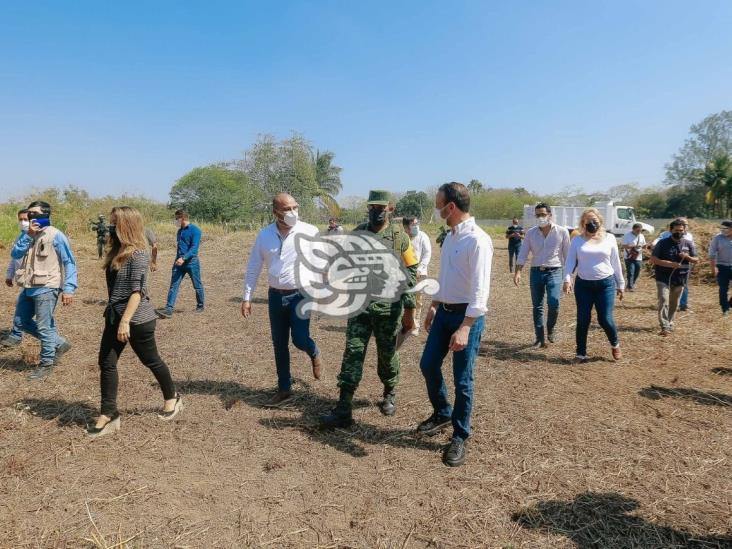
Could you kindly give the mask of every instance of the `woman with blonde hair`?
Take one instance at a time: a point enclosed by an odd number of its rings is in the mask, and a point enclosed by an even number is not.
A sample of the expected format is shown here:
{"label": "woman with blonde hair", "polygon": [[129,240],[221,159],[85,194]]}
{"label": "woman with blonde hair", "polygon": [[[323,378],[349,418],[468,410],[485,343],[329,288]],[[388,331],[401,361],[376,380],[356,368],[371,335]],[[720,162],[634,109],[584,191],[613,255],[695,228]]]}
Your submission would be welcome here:
{"label": "woman with blonde hair", "polygon": [[584,211],[580,220],[580,235],[572,240],[566,263],[564,290],[568,295],[572,290],[572,274],[577,271],[574,288],[577,311],[576,336],[576,362],[587,363],[587,338],[593,306],[597,311],[598,322],[604,330],[611,345],[612,356],[616,361],[621,358],[618,333],[614,318],[614,305],[615,295],[622,301],[625,284],[617,242],[614,236],[603,229],[603,219],[598,209],[590,208]]}
{"label": "woman with blonde hair", "polygon": [[148,296],[147,277],[149,264],[142,216],[136,209],[126,206],[112,208],[109,229],[109,249],[104,262],[109,301],[105,311],[105,326],[100,346],[99,357],[101,392],[101,413],[94,426],[89,426],[88,434],[94,438],[120,430],[120,417],[116,404],[118,384],[117,362],[120,355],[128,342],[141,362],[150,369],[158,382],[163,393],[164,405],[159,417],[164,420],[170,420],[182,410],[181,398],[176,392],[169,369],[159,356],[155,339],[156,314]]}

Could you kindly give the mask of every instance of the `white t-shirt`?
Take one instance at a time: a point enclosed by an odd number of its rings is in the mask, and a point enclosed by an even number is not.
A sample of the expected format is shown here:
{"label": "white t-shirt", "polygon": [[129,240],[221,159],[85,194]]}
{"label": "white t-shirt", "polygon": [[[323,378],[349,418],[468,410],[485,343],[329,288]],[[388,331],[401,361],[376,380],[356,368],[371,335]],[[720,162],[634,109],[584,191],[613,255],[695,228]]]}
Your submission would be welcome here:
{"label": "white t-shirt", "polygon": [[[630,232],[623,237],[622,242],[623,245],[634,245],[638,253],[636,260],[642,260],[642,249],[646,244],[645,236],[641,233],[637,236]],[[625,259],[629,259],[629,255],[628,250],[625,250],[624,255]]]}
{"label": "white t-shirt", "polygon": [[581,236],[576,237],[571,242],[566,264],[565,282],[569,282],[576,267],[577,276],[584,280],[601,280],[613,275],[618,289],[624,289],[625,283],[616,239],[614,235],[607,232],[602,242],[588,241]]}

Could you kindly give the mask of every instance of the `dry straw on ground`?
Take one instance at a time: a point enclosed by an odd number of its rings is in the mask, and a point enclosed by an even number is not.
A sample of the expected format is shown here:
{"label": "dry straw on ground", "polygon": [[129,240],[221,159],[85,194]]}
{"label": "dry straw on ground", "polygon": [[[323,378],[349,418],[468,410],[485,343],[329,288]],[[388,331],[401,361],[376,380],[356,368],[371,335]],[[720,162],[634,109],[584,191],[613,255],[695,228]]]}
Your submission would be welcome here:
{"label": "dry straw on ground", "polygon": [[[159,324],[158,340],[187,403],[180,420],[164,424],[154,416],[161,398],[149,374],[127,350],[120,363],[121,433],[94,441],[85,438],[82,427],[96,412],[99,394],[96,356],[102,324],[103,280],[90,238],[78,247],[82,288],[73,307],[60,309],[57,323],[75,346],[48,381],[26,382],[27,361],[37,351],[34,341],[0,355],[0,541],[2,547],[547,547],[731,547],[732,519],[730,469],[732,421],[730,323],[721,319],[714,286],[694,284],[691,293],[692,312],[679,316],[675,337],[658,338],[653,281],[644,276],[638,290],[618,305],[617,313],[625,359],[614,364],[602,330],[591,329],[588,365],[573,365],[574,298],[563,297],[558,343],[543,351],[533,350],[528,288],[510,283],[504,242],[498,241],[490,313],[475,377],[474,433],[466,466],[451,470],[440,463],[445,436],[422,440],[413,435],[414,426],[430,413],[418,364],[424,336],[408,340],[403,350],[397,416],[383,418],[375,406],[381,394],[372,348],[357,399],[356,428],[325,433],[317,428],[316,416],[331,407],[337,394],[335,378],[344,344],[343,323],[320,318],[312,330],[325,355],[324,380],[312,381],[306,356],[293,351],[298,398],[288,409],[274,411],[261,408],[276,380],[262,286],[252,319],[244,322],[238,314],[241,279],[252,236],[239,233],[204,241],[202,259],[208,311],[198,316],[189,282],[184,282],[176,316]],[[152,277],[155,303],[162,304],[170,272],[164,267]],[[15,291],[0,293],[0,314],[9,319]],[[170,265],[172,241],[164,239],[161,264]]]}

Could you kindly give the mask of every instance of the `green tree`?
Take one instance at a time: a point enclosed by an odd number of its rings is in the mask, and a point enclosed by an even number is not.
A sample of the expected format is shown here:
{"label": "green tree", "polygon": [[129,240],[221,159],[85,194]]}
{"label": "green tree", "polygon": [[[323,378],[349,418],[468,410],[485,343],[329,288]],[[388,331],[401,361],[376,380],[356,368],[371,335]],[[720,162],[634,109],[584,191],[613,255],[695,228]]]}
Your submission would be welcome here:
{"label": "green tree", "polygon": [[712,205],[719,216],[723,217],[727,217],[732,207],[732,161],[727,153],[721,153],[716,155],[707,165],[701,175],[701,181],[708,190],[705,197],[706,203]]}
{"label": "green tree", "polygon": [[297,199],[301,212],[305,217],[314,215],[316,208],[315,200],[322,194],[316,178],[316,167],[313,161],[314,155],[310,143],[296,133],[290,138],[279,142],[271,135],[261,135],[255,144],[246,151],[243,162],[238,163],[250,178],[254,187],[258,189],[260,198],[255,205],[254,209],[262,224],[271,218],[271,199],[277,192],[287,192]]}
{"label": "green tree", "polygon": [[666,216],[671,217],[683,216],[690,217],[704,217],[708,214],[709,210],[705,200],[706,189],[703,183],[698,182],[691,184],[674,186],[669,189],[667,201]]}
{"label": "green tree", "polygon": [[468,189],[471,194],[477,194],[483,191],[483,185],[480,181],[476,179],[472,179],[467,186]]}
{"label": "green tree", "polygon": [[414,216],[424,220],[425,216],[430,214],[432,207],[433,209],[432,201],[425,192],[409,192],[399,199],[395,206],[395,216]]}
{"label": "green tree", "polygon": [[340,177],[340,173],[343,169],[333,164],[334,153],[329,151],[321,153],[318,150],[313,158],[313,162],[315,167],[315,176],[318,189],[316,197],[327,210],[330,216],[339,216],[340,208],[335,197],[342,189],[342,185]]}
{"label": "green tree", "polygon": [[666,217],[667,205],[667,198],[665,190],[655,189],[647,189],[639,194],[630,203],[635,209],[638,217],[649,218],[661,218]]}
{"label": "green tree", "polygon": [[690,186],[699,188],[698,184],[700,175],[707,165],[719,154],[732,154],[732,111],[723,111],[708,116],[699,123],[691,126],[690,135],[676,154],[672,158],[671,162],[666,165],[666,183],[673,186]]}
{"label": "green tree", "polygon": [[246,219],[250,217],[258,194],[252,185],[247,174],[239,170],[228,169],[220,166],[208,166],[194,169],[179,179],[174,185],[170,192],[170,207],[178,209],[185,209],[193,218],[209,221],[227,222]]}

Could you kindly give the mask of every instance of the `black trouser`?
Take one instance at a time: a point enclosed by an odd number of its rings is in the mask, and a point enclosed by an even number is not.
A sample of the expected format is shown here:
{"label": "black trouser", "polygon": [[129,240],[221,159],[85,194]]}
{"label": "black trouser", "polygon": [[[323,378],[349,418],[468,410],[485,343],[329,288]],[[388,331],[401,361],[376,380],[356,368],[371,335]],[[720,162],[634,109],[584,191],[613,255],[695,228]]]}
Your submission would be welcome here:
{"label": "black trouser", "polygon": [[[99,358],[101,389],[101,414],[110,417],[117,412],[117,399],[118,383],[117,362],[126,344],[117,339],[119,323],[111,324],[107,322],[102,337],[99,354]],[[142,363],[150,369],[158,382],[165,400],[173,399],[176,395],[175,388],[169,369],[159,356],[155,339],[155,331],[156,321],[152,320],[144,324],[130,325],[130,337],[129,342],[133,350]]]}

